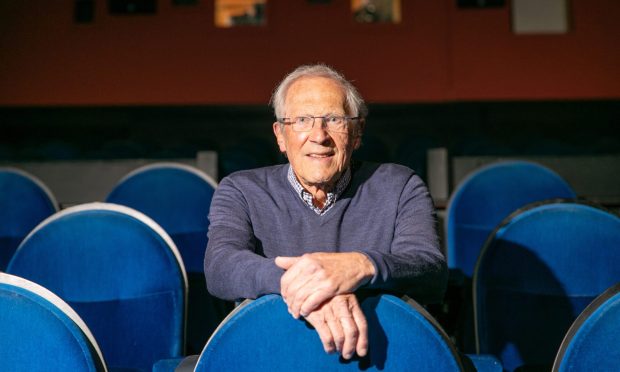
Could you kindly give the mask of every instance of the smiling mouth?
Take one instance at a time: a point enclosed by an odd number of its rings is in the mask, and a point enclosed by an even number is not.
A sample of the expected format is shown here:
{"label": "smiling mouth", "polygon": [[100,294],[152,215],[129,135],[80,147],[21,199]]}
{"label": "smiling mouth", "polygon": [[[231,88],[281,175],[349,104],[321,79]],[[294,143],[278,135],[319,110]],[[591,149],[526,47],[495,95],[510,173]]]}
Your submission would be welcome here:
{"label": "smiling mouth", "polygon": [[308,154],[307,156],[314,158],[327,158],[333,156],[333,154],[329,153],[327,154]]}

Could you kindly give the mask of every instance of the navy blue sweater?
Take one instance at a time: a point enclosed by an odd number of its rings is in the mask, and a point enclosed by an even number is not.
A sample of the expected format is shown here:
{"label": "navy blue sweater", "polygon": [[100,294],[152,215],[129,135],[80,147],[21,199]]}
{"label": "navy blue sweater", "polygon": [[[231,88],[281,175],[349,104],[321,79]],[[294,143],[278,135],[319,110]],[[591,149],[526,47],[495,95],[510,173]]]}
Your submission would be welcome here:
{"label": "navy blue sweater", "polygon": [[205,257],[205,271],[208,289],[215,296],[229,300],[253,298],[270,293],[280,293],[280,279],[284,271],[275,265],[274,258],[278,256],[298,256],[311,252],[361,252],[366,254],[375,266],[377,274],[366,287],[381,289],[406,294],[421,302],[441,301],[447,278],[446,264],[439,247],[434,210],[428,191],[420,178],[410,168],[393,164],[353,163],[351,182],[332,208],[323,215],[318,215],[307,206],[295,192],[287,179],[288,164],[237,172],[223,179],[216,190],[210,209],[209,239]]}

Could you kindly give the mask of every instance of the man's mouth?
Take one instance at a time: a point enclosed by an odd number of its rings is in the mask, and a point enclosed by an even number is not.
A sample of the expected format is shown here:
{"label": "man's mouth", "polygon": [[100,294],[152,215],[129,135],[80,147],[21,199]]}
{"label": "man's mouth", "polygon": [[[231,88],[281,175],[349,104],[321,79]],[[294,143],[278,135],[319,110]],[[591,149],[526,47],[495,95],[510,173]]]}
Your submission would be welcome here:
{"label": "man's mouth", "polygon": [[333,156],[333,153],[312,153],[307,155],[307,156],[314,158],[327,158]]}

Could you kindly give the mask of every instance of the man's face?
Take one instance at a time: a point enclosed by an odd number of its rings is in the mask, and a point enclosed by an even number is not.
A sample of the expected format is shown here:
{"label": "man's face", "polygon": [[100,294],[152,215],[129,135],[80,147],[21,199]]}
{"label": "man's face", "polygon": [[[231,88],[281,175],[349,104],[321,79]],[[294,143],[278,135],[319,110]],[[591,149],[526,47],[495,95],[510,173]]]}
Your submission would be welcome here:
{"label": "man's face", "polygon": [[[278,142],[280,151],[285,152],[293,170],[299,181],[305,188],[332,186],[349,164],[352,152],[360,146],[360,139],[354,126],[360,124],[356,122],[349,123],[349,133],[330,133],[322,124],[321,119],[315,119],[313,128],[308,132],[294,132],[290,125],[285,125],[282,131],[279,122],[273,123],[273,130]],[[345,110],[345,101],[343,89],[331,79],[320,77],[305,77],[296,81],[289,87],[285,100],[285,110],[284,117],[289,118],[304,116],[349,115]]]}

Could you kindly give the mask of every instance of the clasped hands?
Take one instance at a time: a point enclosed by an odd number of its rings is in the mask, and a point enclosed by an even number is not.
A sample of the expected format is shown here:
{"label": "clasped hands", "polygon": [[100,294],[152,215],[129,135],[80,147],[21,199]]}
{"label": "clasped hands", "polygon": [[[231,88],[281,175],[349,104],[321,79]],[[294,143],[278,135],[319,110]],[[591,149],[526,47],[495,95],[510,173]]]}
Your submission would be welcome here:
{"label": "clasped hands", "polygon": [[281,278],[281,293],[291,315],[296,318],[303,317],[316,329],[326,352],[331,353],[337,351],[346,359],[352,358],[354,351],[360,356],[366,355],[368,346],[367,323],[353,291],[369,281],[374,276],[374,267],[366,255],[357,252],[335,253],[316,252],[297,257],[276,257],[275,264],[286,271]]}

